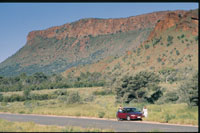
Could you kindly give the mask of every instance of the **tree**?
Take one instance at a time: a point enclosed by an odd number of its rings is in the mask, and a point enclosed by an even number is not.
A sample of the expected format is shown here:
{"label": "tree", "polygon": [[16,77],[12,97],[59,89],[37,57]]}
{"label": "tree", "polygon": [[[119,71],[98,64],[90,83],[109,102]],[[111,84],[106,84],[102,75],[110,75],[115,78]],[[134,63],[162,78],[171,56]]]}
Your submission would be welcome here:
{"label": "tree", "polygon": [[185,82],[180,86],[180,90],[182,94],[182,99],[184,99],[186,103],[190,106],[198,106],[198,73],[196,73],[191,79]]}
{"label": "tree", "polygon": [[121,84],[115,89],[117,94],[116,98],[117,102],[123,102],[128,103],[132,100],[136,100],[138,102],[145,102],[153,103],[157,100],[158,100],[162,93],[160,90],[160,86],[158,86],[159,81],[160,83],[159,76],[152,72],[141,71],[133,77],[134,76],[125,77],[121,80]]}
{"label": "tree", "polygon": [[31,89],[25,89],[23,92],[23,94],[25,98],[25,99],[29,99],[30,97],[30,95]]}

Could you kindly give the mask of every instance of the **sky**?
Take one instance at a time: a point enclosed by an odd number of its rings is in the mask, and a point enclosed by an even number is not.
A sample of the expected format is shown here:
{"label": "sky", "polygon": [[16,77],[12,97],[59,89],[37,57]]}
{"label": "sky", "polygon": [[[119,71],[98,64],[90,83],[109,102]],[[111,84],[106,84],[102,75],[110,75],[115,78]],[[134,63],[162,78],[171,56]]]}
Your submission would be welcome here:
{"label": "sky", "polygon": [[198,3],[167,3],[135,3],[130,3],[0,3],[0,63],[17,52],[21,48],[26,44],[26,38],[29,32],[35,30],[43,30],[54,26],[58,26],[85,18],[117,18],[134,16],[157,11],[178,10],[189,10],[198,8]]}

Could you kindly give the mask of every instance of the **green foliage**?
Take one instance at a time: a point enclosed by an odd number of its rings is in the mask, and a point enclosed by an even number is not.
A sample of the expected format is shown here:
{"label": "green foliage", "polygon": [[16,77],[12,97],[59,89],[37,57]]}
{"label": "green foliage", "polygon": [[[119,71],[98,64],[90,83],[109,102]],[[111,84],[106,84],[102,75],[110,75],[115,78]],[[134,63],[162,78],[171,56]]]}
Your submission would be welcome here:
{"label": "green foliage", "polygon": [[141,48],[138,48],[137,51],[137,56],[139,56],[141,51]]}
{"label": "green foliage", "polygon": [[92,73],[86,72],[88,73],[80,73],[82,74],[78,77],[75,77],[71,76],[67,79],[60,75],[56,74],[50,75],[48,76],[43,73],[36,73],[32,75],[28,76],[24,73],[18,76],[12,77],[1,77],[0,80],[0,92],[19,91],[23,90],[26,91],[28,90],[26,89],[33,90],[52,89],[60,88],[79,87],[85,87],[100,86],[104,86],[105,82],[102,78],[102,77],[101,73],[97,73],[97,72]]}
{"label": "green foliage", "polygon": [[146,59],[149,60],[150,58],[150,56],[147,56]]}
{"label": "green foliage", "polygon": [[177,93],[178,92],[170,92],[172,91],[168,92],[163,96],[165,97],[164,102],[167,103],[171,102],[174,103],[179,99],[179,97]]}
{"label": "green foliage", "polygon": [[172,43],[173,39],[173,38],[174,37],[169,35],[167,39],[168,42],[171,43]]}
{"label": "green foliage", "polygon": [[128,103],[133,100],[135,100],[138,102],[142,102],[146,101],[150,103],[154,103],[155,101],[159,99],[159,98],[162,94],[161,90],[160,92],[160,88],[158,85],[159,81],[160,83],[159,76],[152,72],[141,71],[133,77],[131,76],[128,77],[126,76],[120,80],[123,82],[117,87],[115,88],[117,96],[116,97],[117,102],[123,102]]}
{"label": "green foliage", "polygon": [[198,106],[198,73],[196,73],[192,78],[186,81],[182,84],[181,83],[180,89],[181,95],[185,102],[188,102],[186,103],[190,106]]}
{"label": "green foliage", "polygon": [[148,49],[150,46],[147,44],[145,44],[145,49]]}
{"label": "green foliage", "polygon": [[196,36],[195,39],[195,41],[198,41],[199,36]]}
{"label": "green foliage", "polygon": [[98,114],[99,118],[103,118],[105,114],[105,112],[102,111],[98,112]]}
{"label": "green foliage", "polygon": [[2,101],[3,100],[3,96],[0,92],[0,101]]}
{"label": "green foliage", "polygon": [[182,33],[181,38],[184,38],[186,36],[183,34]]}
{"label": "green foliage", "polygon": [[159,72],[161,80],[162,81],[168,83],[168,82],[172,83],[176,81],[177,81],[177,76],[176,78],[177,72],[177,70],[173,68],[164,68],[159,71]]}
{"label": "green foliage", "polygon": [[24,101],[27,99],[23,96],[19,96],[21,95],[13,94],[15,95],[7,96],[3,96],[3,97],[2,101],[5,102],[9,102],[20,101]]}
{"label": "green foliage", "polygon": [[167,112],[164,117],[165,122],[168,123],[170,120],[175,119],[176,115],[169,115]]}
{"label": "green foliage", "polygon": [[81,98],[79,92],[74,92],[70,93],[67,97],[67,102],[66,100],[67,104],[81,103],[79,102],[81,102]]}
{"label": "green foliage", "polygon": [[171,36],[169,35],[167,39],[168,43],[167,42],[167,47],[171,45],[173,42],[173,36]]}
{"label": "green foliage", "polygon": [[153,47],[159,43],[162,38],[162,37],[158,38],[155,38],[152,43],[153,45]]}
{"label": "green foliage", "polygon": [[162,60],[159,56],[157,59],[158,62],[161,62]]}
{"label": "green foliage", "polygon": [[181,54],[180,53],[177,49],[176,51],[176,54],[177,56]]}
{"label": "green foliage", "polygon": [[31,90],[29,89],[25,89],[23,92],[24,97],[27,99],[31,98],[30,97]]}

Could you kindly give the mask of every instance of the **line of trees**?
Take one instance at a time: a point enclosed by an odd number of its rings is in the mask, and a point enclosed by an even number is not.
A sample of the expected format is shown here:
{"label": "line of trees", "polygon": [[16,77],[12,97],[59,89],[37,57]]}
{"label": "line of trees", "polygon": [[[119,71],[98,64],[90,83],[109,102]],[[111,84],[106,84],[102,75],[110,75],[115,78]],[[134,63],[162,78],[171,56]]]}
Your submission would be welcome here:
{"label": "line of trees", "polygon": [[62,76],[58,74],[55,74],[48,76],[41,72],[38,72],[34,74],[29,76],[28,76],[24,73],[18,76],[12,77],[4,77],[0,76],[0,92],[18,91],[22,91],[27,89],[34,90],[50,89],[61,88],[81,87],[103,86],[104,86],[105,82],[106,81],[101,80],[101,74],[99,73],[88,73],[90,72],[85,73],[81,73],[81,75],[77,77],[72,77],[67,79]]}
{"label": "line of trees", "polygon": [[[186,103],[190,106],[198,106],[198,74],[197,72],[190,78],[183,82],[182,83],[177,90],[178,91],[169,91],[168,89],[168,92],[164,94],[164,88],[159,87],[159,83],[163,80],[160,77],[160,75],[158,75],[153,72],[142,71],[133,76],[126,76],[122,78],[119,84],[115,89],[116,95],[116,102],[121,103],[139,102],[154,103],[175,103],[182,102]],[[166,82],[170,79],[171,80],[168,75],[172,76],[174,71],[172,70],[164,70],[166,71],[161,71],[158,73],[167,74],[164,79],[164,82]]]}

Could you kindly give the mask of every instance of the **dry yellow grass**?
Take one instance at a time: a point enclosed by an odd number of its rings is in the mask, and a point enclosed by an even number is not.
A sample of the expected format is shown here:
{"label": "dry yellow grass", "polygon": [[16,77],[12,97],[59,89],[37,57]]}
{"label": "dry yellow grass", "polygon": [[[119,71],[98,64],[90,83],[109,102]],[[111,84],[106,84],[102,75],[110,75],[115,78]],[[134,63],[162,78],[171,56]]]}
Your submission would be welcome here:
{"label": "dry yellow grass", "polygon": [[114,131],[110,129],[106,129],[90,128],[85,128],[74,126],[70,126],[64,127],[52,125],[50,126],[37,124],[33,122],[12,122],[5,120],[1,120],[0,118],[0,132],[112,132]]}
{"label": "dry yellow grass", "polygon": [[[93,101],[86,102],[82,103],[72,104],[67,104],[58,100],[59,99],[44,100],[40,101],[18,102],[8,103],[4,105],[1,105],[0,110],[0,112],[23,113],[30,114],[57,115],[66,116],[79,116],[94,117],[101,118],[99,117],[108,118],[116,118],[116,112],[118,108],[119,104],[115,104],[115,95],[96,95]],[[144,118],[144,120],[148,121],[152,121],[168,123],[187,124],[197,125],[198,123],[198,107],[194,107],[190,108],[185,104],[163,104],[159,105],[153,104],[150,104],[146,105],[149,113],[148,118]],[[72,88],[68,90],[71,91],[79,91],[82,98],[90,96],[95,91],[103,89],[101,88]],[[141,108],[144,106],[144,103],[133,103],[129,105],[129,106]],[[126,106],[128,105],[123,105]]]}

